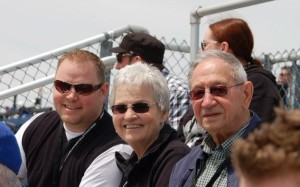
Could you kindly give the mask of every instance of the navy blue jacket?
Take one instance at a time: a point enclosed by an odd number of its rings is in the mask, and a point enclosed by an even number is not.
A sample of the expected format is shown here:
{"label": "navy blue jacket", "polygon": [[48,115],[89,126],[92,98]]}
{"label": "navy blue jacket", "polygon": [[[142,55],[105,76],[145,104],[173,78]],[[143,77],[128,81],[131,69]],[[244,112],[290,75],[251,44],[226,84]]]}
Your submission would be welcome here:
{"label": "navy blue jacket", "polygon": [[[204,161],[205,163],[204,153],[200,144],[192,149],[192,151],[178,162],[173,169],[170,179],[169,186],[172,187],[191,187],[192,183],[193,174],[193,170],[196,168],[196,164],[197,160]],[[238,180],[235,172],[231,164],[231,162],[229,162],[227,166],[227,186],[230,187],[238,187]],[[251,131],[252,131],[260,124],[261,120],[257,115],[257,114],[253,112],[253,115],[248,126],[246,127],[245,132],[247,136]]]}

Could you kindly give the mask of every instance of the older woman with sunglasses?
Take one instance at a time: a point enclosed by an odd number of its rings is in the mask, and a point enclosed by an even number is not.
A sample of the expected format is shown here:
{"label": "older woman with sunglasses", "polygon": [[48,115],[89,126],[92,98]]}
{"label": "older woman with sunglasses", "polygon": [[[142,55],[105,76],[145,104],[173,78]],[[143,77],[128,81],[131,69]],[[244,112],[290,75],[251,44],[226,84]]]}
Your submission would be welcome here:
{"label": "older woman with sunglasses", "polygon": [[189,148],[183,143],[177,139],[177,133],[170,125],[165,123],[168,119],[169,105],[169,92],[165,78],[163,76],[157,68],[141,63],[136,63],[125,67],[118,72],[114,79],[110,100],[111,109],[113,114],[113,121],[116,131],[122,139],[130,145],[134,151],[128,160],[120,154],[116,153],[117,164],[122,171],[123,175],[120,186],[168,186],[169,178],[170,174],[175,163],[189,152]]}

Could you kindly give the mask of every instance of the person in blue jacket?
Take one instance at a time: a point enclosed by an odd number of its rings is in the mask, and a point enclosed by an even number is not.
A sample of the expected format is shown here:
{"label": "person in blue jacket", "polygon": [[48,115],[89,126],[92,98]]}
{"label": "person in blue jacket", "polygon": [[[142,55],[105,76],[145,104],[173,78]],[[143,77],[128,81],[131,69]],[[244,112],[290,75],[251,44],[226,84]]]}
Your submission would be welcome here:
{"label": "person in blue jacket", "polygon": [[240,138],[247,136],[247,134],[259,125],[260,119],[255,112],[248,109],[253,95],[253,84],[247,80],[247,75],[242,65],[236,57],[229,53],[216,50],[209,50],[201,54],[196,62],[192,66],[188,76],[189,78],[190,97],[192,104],[195,117],[197,121],[207,133],[201,144],[193,148],[191,152],[178,162],[173,169],[169,183],[169,187],[188,186],[216,186],[220,187],[225,186],[238,186],[238,181],[230,160],[230,152],[233,142]]}
{"label": "person in blue jacket", "polygon": [[17,176],[19,170],[21,165],[21,156],[19,148],[15,137],[14,134],[8,126],[4,124],[0,121],[0,186],[15,187],[21,187],[21,184]]}

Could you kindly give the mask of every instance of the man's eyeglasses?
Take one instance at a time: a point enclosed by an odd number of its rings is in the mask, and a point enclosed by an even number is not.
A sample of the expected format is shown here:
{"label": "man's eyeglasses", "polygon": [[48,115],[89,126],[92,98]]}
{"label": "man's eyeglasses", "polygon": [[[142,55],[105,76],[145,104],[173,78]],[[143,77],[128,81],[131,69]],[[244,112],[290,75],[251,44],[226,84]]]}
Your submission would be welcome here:
{"label": "man's eyeglasses", "polygon": [[122,60],[122,58],[126,56],[131,57],[135,56],[135,54],[131,53],[119,53],[116,55],[117,61],[118,62],[120,63]]}
{"label": "man's eyeglasses", "polygon": [[290,76],[292,74],[288,73],[280,73],[280,76]]}
{"label": "man's eyeglasses", "polygon": [[230,86],[228,87],[224,85],[219,85],[213,86],[207,89],[210,91],[206,91],[206,89],[196,89],[189,92],[189,96],[191,100],[199,100],[203,98],[206,92],[209,92],[211,95],[216,96],[222,97],[228,94],[228,89],[234,87],[239,86],[245,83],[240,83],[232,86]]}
{"label": "man's eyeglasses", "polygon": [[111,108],[113,114],[117,115],[118,114],[122,114],[126,113],[126,110],[127,112],[128,108],[130,108],[136,113],[145,113],[149,111],[150,107],[151,106],[155,104],[156,103],[149,104],[141,102],[137,102],[139,103],[135,103],[130,106],[128,106],[124,104],[117,105],[113,105]]}
{"label": "man's eyeglasses", "polygon": [[206,47],[209,43],[214,43],[215,44],[220,42],[216,41],[205,41],[207,42],[203,41],[201,43],[201,47],[202,51],[204,51]]}
{"label": "man's eyeglasses", "polygon": [[79,95],[89,95],[91,94],[102,87],[102,83],[98,85],[86,84],[79,84],[75,85],[65,82],[59,80],[55,80],[54,82],[54,86],[58,92],[63,93],[68,93],[70,91],[73,86],[75,90]]}

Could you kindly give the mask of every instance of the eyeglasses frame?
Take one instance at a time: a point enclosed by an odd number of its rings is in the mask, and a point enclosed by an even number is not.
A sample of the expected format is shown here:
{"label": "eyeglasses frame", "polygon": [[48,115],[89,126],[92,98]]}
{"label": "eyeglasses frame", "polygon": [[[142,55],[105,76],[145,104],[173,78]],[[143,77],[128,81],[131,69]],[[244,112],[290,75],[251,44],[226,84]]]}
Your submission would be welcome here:
{"label": "eyeglasses frame", "polygon": [[221,42],[217,41],[211,40],[213,41],[201,41],[201,47],[202,51],[204,51],[208,44],[211,43],[216,44]]}
{"label": "eyeglasses frame", "polygon": [[[194,99],[192,96],[192,92],[196,91],[198,89],[192,90],[188,93],[189,97],[192,101],[200,100],[203,99],[204,95],[205,97],[205,93],[210,93],[212,96],[217,97],[215,96],[219,97],[223,97],[227,95],[228,93],[228,89],[231,88],[239,86],[244,84],[244,81],[243,83],[239,83],[231,86],[227,86],[223,85],[222,86],[226,87],[226,94],[221,96],[219,96],[211,94],[211,91],[210,91],[212,87],[215,87],[213,86],[212,86],[206,89],[204,89],[204,93],[203,97],[202,97],[199,99]],[[209,90],[209,92],[205,91],[208,90]]]}
{"label": "eyeglasses frame", "polygon": [[[58,92],[63,94],[67,94],[71,91],[72,87],[73,87],[76,93],[80,95],[85,95],[83,96],[89,95],[93,93],[97,90],[101,88],[103,84],[104,83],[97,84],[99,85],[85,84],[70,84],[70,83],[59,80],[55,80],[54,83],[53,83],[55,88]],[[78,87],[77,89],[75,88],[81,85],[88,85],[93,87],[92,91],[85,93],[81,93],[77,91]],[[57,84],[55,82],[59,82],[58,81],[68,85],[71,85],[70,89],[65,92],[61,91],[63,90],[59,91],[61,90],[57,88]]]}

